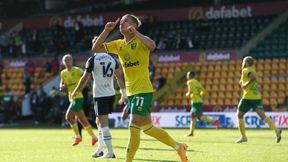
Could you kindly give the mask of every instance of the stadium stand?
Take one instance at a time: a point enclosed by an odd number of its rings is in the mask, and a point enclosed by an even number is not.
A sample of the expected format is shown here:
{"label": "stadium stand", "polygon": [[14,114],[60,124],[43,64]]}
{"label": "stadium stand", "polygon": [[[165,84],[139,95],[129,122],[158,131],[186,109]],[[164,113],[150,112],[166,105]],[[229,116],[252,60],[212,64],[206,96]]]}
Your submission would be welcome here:
{"label": "stadium stand", "polygon": [[255,57],[256,58],[282,58],[287,57],[288,43],[288,20],[286,20],[286,22],[282,24],[268,36],[255,48],[251,50],[251,55]]}
{"label": "stadium stand", "polygon": [[[242,91],[238,84],[240,76],[241,60],[235,61],[225,61],[205,62],[201,62],[193,63],[199,73],[199,77],[198,78],[203,85],[207,92],[208,96],[204,101],[204,105],[211,106],[228,106],[237,105],[241,97]],[[287,59],[281,58],[283,59],[261,59],[257,60],[257,64],[256,68],[259,74],[259,82],[260,82],[263,99],[264,106],[270,106],[273,108],[283,104],[287,95],[288,78],[287,77],[287,71],[284,70],[288,62]],[[179,87],[176,91],[176,93],[171,95],[163,103],[159,104],[163,106],[168,106],[175,105],[179,104],[183,106],[190,106],[190,100],[184,96],[187,91],[185,84]],[[167,70],[167,67],[174,68],[175,70],[170,70],[169,74],[170,73],[176,74],[176,68],[175,65],[184,68],[187,63],[182,64],[180,63],[162,63],[156,65],[156,72],[162,72]],[[163,75],[168,79],[169,79],[167,75]],[[270,69],[273,65],[273,70]],[[279,67],[283,68],[281,71]],[[227,71],[229,66],[229,72]]]}

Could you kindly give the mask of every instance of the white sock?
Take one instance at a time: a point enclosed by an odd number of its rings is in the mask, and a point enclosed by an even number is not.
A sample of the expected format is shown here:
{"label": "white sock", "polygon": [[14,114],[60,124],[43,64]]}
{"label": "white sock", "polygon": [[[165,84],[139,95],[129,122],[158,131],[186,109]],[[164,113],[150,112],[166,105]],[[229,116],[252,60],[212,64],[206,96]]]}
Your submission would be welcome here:
{"label": "white sock", "polygon": [[112,139],[111,134],[109,128],[110,127],[105,127],[101,128],[103,134],[103,138],[108,151],[108,154],[112,155],[113,154],[114,154],[112,146]]}
{"label": "white sock", "polygon": [[98,153],[102,152],[103,148],[104,141],[103,136],[102,129],[100,128],[98,128],[98,146],[96,152]]}

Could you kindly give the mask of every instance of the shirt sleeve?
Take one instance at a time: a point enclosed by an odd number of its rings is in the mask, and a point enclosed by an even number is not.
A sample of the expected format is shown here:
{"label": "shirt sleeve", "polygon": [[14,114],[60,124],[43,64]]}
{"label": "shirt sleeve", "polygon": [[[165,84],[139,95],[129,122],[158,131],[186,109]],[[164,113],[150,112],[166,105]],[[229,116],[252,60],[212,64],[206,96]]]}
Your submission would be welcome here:
{"label": "shirt sleeve", "polygon": [[107,53],[110,53],[118,55],[119,54],[119,50],[117,49],[120,47],[118,47],[121,40],[119,39],[117,40],[105,43],[104,44],[105,50],[106,48]]}
{"label": "shirt sleeve", "polygon": [[89,73],[92,73],[94,66],[94,58],[95,56],[91,57],[87,60],[85,67],[85,71]]}

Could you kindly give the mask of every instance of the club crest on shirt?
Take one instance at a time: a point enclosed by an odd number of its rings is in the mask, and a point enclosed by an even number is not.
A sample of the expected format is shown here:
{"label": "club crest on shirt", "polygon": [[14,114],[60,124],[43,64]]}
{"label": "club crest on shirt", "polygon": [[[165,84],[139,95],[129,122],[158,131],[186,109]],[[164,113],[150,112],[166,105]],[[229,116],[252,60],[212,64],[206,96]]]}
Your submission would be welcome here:
{"label": "club crest on shirt", "polygon": [[130,59],[130,55],[128,54],[124,54],[124,59],[125,61],[129,61]]}
{"label": "club crest on shirt", "polygon": [[132,50],[136,49],[137,43],[135,42],[131,44],[131,49],[134,49]]}

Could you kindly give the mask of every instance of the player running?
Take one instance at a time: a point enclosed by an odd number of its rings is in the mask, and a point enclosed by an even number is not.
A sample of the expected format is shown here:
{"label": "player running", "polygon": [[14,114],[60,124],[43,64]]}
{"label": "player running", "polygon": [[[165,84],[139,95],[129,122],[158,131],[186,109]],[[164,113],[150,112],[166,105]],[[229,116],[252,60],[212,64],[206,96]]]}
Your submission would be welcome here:
{"label": "player running", "polygon": [[82,137],[80,135],[77,123],[76,117],[87,131],[90,136],[92,137],[91,144],[92,145],[94,145],[98,140],[96,136],[94,134],[92,130],[91,126],[88,121],[83,110],[83,97],[82,93],[78,93],[73,99],[72,96],[72,92],[76,86],[81,77],[83,73],[83,72],[80,68],[73,66],[73,59],[71,55],[67,54],[63,56],[62,60],[64,65],[65,65],[65,69],[61,71],[60,77],[61,77],[59,88],[60,88],[60,91],[64,91],[64,89],[68,89],[68,96],[70,103],[69,107],[66,113],[66,119],[69,123],[75,134],[75,136],[73,146],[77,145],[78,144],[82,141]]}

